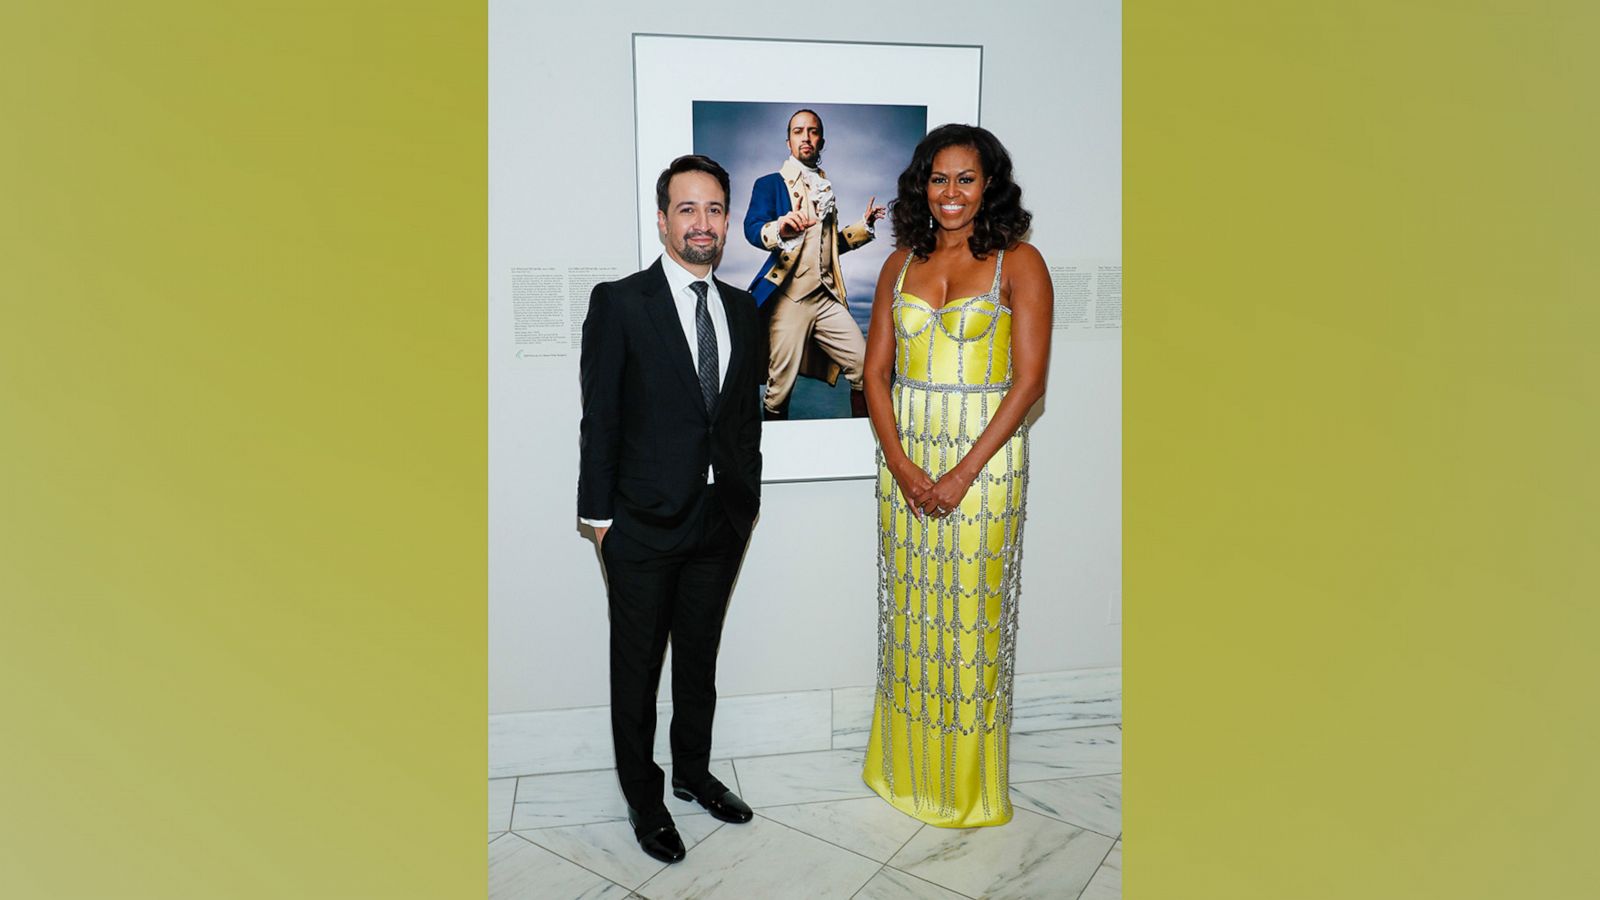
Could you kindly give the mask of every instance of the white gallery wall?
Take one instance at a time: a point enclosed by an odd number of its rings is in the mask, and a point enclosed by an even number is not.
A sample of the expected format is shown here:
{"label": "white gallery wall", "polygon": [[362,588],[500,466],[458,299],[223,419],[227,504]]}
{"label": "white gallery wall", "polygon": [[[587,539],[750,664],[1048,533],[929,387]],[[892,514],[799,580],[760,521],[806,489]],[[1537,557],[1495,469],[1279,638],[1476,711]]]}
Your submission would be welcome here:
{"label": "white gallery wall", "polygon": [[[579,402],[577,351],[519,355],[513,340],[513,271],[638,268],[632,57],[633,33],[983,46],[981,119],[1011,150],[1026,204],[1036,215],[1031,239],[1052,265],[1064,260],[1121,260],[1121,8],[1119,2],[995,3],[984,6],[938,0],[910,3],[815,2],[799,8],[739,3],[662,4],[631,0],[602,5],[490,0],[489,444],[489,713],[495,714],[599,705],[607,701],[607,617],[600,561],[575,520]],[[1056,332],[1048,392],[1034,427],[1017,660],[1019,674],[1121,665],[1121,334],[1072,340]],[[875,507],[870,480],[766,484],[762,512],[727,616],[718,685],[723,696],[868,685],[873,680],[876,608]],[[773,66],[748,75],[805,95],[806,59],[775,43]],[[683,79],[720,63],[712,57],[684,61]],[[863,46],[858,77],[873,78],[872,48]],[[670,160],[643,161],[657,171]],[[747,198],[734,197],[736,217]]]}

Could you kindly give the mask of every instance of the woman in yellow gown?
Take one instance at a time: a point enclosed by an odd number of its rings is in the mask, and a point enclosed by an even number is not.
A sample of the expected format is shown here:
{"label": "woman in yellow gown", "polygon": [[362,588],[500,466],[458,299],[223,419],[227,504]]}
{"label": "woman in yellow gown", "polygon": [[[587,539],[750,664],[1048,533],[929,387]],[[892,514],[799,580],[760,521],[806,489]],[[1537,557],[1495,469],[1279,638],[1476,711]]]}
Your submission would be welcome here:
{"label": "woman in yellow gown", "polygon": [[1009,821],[1008,759],[1024,508],[1029,460],[1025,415],[1045,390],[1053,296],[1046,266],[1038,251],[1021,239],[1030,224],[1005,148],[984,128],[945,124],[923,139],[900,178],[892,215],[897,244],[878,280],[868,337],[865,394],[878,443],[879,603],[876,701],[863,776],[867,784],[895,807],[927,823],[949,827],[999,825]]}

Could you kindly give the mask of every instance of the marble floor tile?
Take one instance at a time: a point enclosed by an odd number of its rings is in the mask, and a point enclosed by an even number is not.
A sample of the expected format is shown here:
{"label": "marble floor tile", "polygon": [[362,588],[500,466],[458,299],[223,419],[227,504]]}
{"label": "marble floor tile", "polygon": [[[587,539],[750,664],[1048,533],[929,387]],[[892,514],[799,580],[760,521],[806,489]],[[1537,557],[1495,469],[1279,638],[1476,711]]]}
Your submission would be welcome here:
{"label": "marble floor tile", "polygon": [[1114,667],[1022,675],[1016,676],[1012,729],[1013,733],[1087,726],[1114,724],[1121,721],[1122,670]]}
{"label": "marble floor tile", "polygon": [[[518,779],[517,797],[510,825],[512,830],[519,831],[627,820],[627,806],[613,769],[531,776]],[[677,800],[670,793],[671,765],[663,763],[667,787],[664,791],[664,801],[673,815],[708,815],[696,805]],[[711,773],[737,792],[734,768],[730,760],[714,760],[710,765]]]}
{"label": "marble floor tile", "polygon": [[[666,866],[648,856],[640,849],[631,826],[623,821],[533,830],[520,836],[614,882],[635,889]],[[674,815],[676,826],[686,846],[690,850],[725,824],[704,813],[695,815]]]}
{"label": "marble floor tile", "polygon": [[[611,761],[612,749],[609,707],[593,707],[491,715],[489,719],[489,778],[558,773],[595,765],[595,760]],[[827,749],[831,747],[832,691],[825,689],[785,693],[719,697],[713,732],[713,753],[723,758]],[[672,708],[670,702],[658,702],[654,754],[658,759],[670,756],[669,737]],[[662,696],[670,697],[670,690],[664,686]]]}
{"label": "marble floor tile", "polygon": [[488,783],[488,829],[489,833],[505,832],[510,828],[516,784],[516,779],[491,779]]}
{"label": "marble floor tile", "polygon": [[762,808],[778,805],[875,796],[860,778],[865,754],[859,750],[830,750],[804,753],[737,759],[735,765],[745,800],[759,812]]}
{"label": "marble floor tile", "polygon": [[1011,788],[1013,804],[1114,838],[1121,834],[1121,775],[1107,775],[1013,784]]}
{"label": "marble floor tile", "polygon": [[969,896],[997,900],[1008,898],[1075,897],[1089,881],[1114,841],[1110,838],[1025,810],[1017,810],[1011,823],[1000,827],[964,829],[924,828],[890,862],[890,866]]}
{"label": "marble floor tile", "polygon": [[569,771],[590,764],[589,760],[611,760],[612,754],[609,707],[603,706],[569,709],[490,715],[488,726],[489,778]]}
{"label": "marble floor tile", "polygon": [[1121,854],[1122,844],[1119,840],[1112,848],[1078,900],[1121,900],[1122,895],[1121,882]]}
{"label": "marble floor tile", "polygon": [[835,688],[832,693],[832,749],[865,748],[869,740],[875,693],[873,687]]}
{"label": "marble floor tile", "polygon": [[881,864],[759,816],[748,824],[722,827],[691,851],[684,862],[665,868],[635,891],[650,900],[713,900],[757,898],[764,900],[823,900],[827,898],[849,899],[878,872]]}
{"label": "marble floor tile", "polygon": [[885,867],[856,894],[853,900],[967,900],[966,896],[920,879],[890,867]]}
{"label": "marble floor tile", "polygon": [[856,799],[763,807],[759,814],[810,835],[882,862],[887,862],[924,824],[907,816],[877,796]]}
{"label": "marble floor tile", "polygon": [[574,900],[625,900],[629,891],[561,857],[512,834],[507,834],[488,844],[488,900],[546,900],[553,897],[570,898]]}
{"label": "marble floor tile", "polygon": [[[717,757],[736,758],[759,755],[830,749],[831,745],[832,700],[829,689],[789,693],[722,697],[718,699],[714,727],[712,751]],[[658,743],[665,749],[666,720],[663,716],[658,732]]]}
{"label": "marble floor tile", "polygon": [[1092,775],[1121,773],[1121,730],[1109,725],[1011,735],[1009,774],[1011,784]]}
{"label": "marble floor tile", "polygon": [[518,801],[515,805],[510,827],[518,831],[532,829],[626,820],[626,807],[614,770],[601,770],[522,777],[518,779]]}

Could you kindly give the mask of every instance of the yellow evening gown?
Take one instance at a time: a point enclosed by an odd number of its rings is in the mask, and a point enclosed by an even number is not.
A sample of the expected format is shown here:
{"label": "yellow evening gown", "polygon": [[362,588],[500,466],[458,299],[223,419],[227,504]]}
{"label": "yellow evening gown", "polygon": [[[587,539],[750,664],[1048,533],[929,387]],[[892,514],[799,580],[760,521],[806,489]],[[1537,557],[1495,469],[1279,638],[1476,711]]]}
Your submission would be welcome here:
{"label": "yellow evening gown", "polygon": [[[875,706],[862,778],[884,799],[907,814],[938,827],[1002,825],[1013,817],[1008,788],[1008,758],[1028,444],[1025,423],[991,459],[953,514],[943,519],[918,519],[909,512],[879,450],[876,494],[879,508],[877,684]],[[999,302],[1002,251],[996,254],[994,284],[985,295],[948,301],[937,310],[902,289],[910,258],[897,279],[892,311],[896,339],[893,401],[900,442],[908,457],[936,479],[959,462],[983,430],[1011,385],[1011,311]]]}

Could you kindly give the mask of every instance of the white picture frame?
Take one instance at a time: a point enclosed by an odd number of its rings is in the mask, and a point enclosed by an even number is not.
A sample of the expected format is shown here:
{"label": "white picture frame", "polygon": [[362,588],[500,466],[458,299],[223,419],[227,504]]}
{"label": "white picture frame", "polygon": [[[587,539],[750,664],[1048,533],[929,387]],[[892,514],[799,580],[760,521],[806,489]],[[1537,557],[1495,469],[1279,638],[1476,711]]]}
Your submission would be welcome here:
{"label": "white picture frame", "polygon": [[[929,129],[948,122],[980,123],[982,47],[976,46],[807,41],[634,33],[633,43],[639,267],[647,267],[661,252],[655,208],[655,182],[662,168],[675,157],[693,152],[693,105],[697,100],[783,102],[801,106],[830,103],[922,105],[926,107]],[[863,478],[875,476],[874,437],[867,419],[817,419],[765,422],[763,432],[764,482],[785,482]],[[779,79],[771,74],[784,58],[804,59],[804,79]]]}

